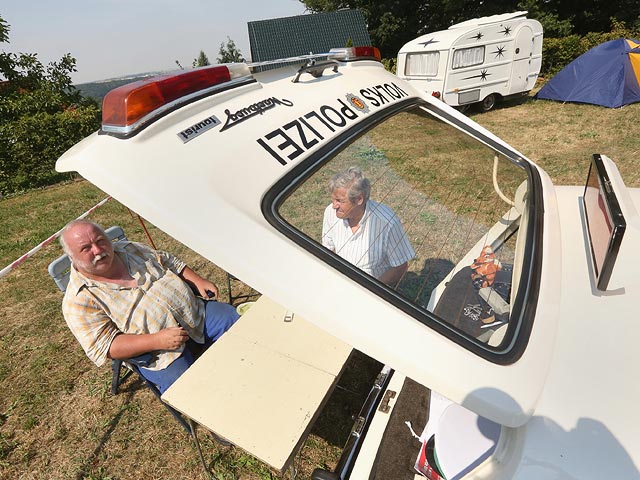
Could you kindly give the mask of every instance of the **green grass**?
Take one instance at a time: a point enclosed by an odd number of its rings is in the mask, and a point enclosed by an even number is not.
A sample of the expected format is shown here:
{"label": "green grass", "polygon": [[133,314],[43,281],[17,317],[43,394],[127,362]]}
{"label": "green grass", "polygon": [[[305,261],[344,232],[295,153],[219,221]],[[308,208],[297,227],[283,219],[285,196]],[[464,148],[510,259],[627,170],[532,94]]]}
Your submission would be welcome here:
{"label": "green grass", "polygon": [[604,154],[611,158],[617,165],[627,186],[640,187],[640,138],[634,132],[634,126],[640,113],[640,104],[634,104],[618,109],[609,109],[591,105],[563,104],[555,102],[533,100],[529,98],[516,103],[512,103],[485,114],[471,115],[473,119],[510,144],[539,165],[549,174],[553,182],[560,185],[584,185],[591,155],[595,153]]}
{"label": "green grass", "polygon": [[[97,369],[86,357],[64,323],[60,310],[61,294],[47,273],[47,265],[61,253],[58,243],[54,241],[0,280],[0,321],[3,325],[0,334],[0,478],[76,478],[115,479],[142,478],[207,478],[197,454],[185,432],[139,380],[131,378],[116,397],[109,394],[111,378],[110,364]],[[54,186],[0,201],[0,263],[2,268],[105,198],[106,194],[87,182],[81,181]],[[340,412],[340,433],[327,442],[325,433],[312,432],[312,441],[317,447],[304,449],[298,461],[302,479],[318,466],[335,464],[352,423],[351,416],[358,412],[365,391],[359,397],[334,400],[317,422],[325,431],[336,427],[335,411]],[[221,447],[202,431],[201,439],[206,457],[217,479],[261,479],[278,478],[270,468],[240,450]],[[226,273],[145,221],[155,246],[173,252],[220,286],[221,299],[227,298]],[[88,217],[104,226],[121,225],[130,239],[149,243],[138,217],[116,201],[110,200]],[[239,282],[236,293],[249,293],[251,288]],[[367,389],[376,371],[371,369],[365,374]],[[362,381],[348,376],[346,380],[362,385]],[[378,367],[370,359],[364,363]]]}
{"label": "green grass", "polygon": [[[61,253],[58,244],[48,245],[0,281],[0,478],[99,479],[120,480],[134,478],[206,479],[196,452],[185,433],[148,390],[133,378],[117,396],[109,395],[111,371],[108,365],[99,369],[89,362],[66,326],[60,312],[61,295],[47,274],[47,265]],[[611,157],[617,164],[628,186],[640,187],[640,137],[633,132],[640,114],[640,104],[614,110],[584,105],[565,105],[541,101],[525,101],[504,106],[486,114],[475,114],[471,117],[542,166],[556,183],[582,185],[591,153],[602,153]],[[0,200],[0,269],[106,197],[105,193],[81,180]],[[308,478],[315,466],[333,468],[350,427],[350,415],[356,413],[361,402],[357,388],[364,376],[374,376],[377,366],[366,358],[355,358],[324,411],[302,451],[298,464],[301,478]],[[203,433],[203,450],[217,479],[264,479],[277,478],[269,468],[238,449],[221,447]],[[219,285],[223,300],[226,296],[226,273],[148,223],[147,227],[157,247],[175,253]],[[137,217],[113,199],[89,217],[105,226],[120,224],[131,240],[148,242]],[[407,178],[424,183],[425,172],[404,157],[396,159]],[[377,150],[358,152],[369,164],[377,162]],[[426,213],[420,219],[427,227],[435,220]],[[309,191],[311,201],[317,202],[316,193]],[[317,221],[307,227],[318,229]],[[384,150],[381,141],[375,145]]]}

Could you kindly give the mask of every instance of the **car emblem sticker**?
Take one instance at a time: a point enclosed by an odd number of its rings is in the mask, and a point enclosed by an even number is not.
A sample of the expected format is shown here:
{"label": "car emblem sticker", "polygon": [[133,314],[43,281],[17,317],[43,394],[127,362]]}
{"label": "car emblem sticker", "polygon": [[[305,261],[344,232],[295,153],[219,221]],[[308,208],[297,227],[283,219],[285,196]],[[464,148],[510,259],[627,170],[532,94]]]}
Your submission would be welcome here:
{"label": "car emblem sticker", "polygon": [[231,112],[228,108],[224,111],[227,116],[224,126],[220,130],[221,132],[257,115],[261,115],[266,111],[280,105],[284,105],[290,107],[294,105],[292,101],[285,99],[279,99],[275,97],[271,97],[260,101],[240,109],[235,112]]}
{"label": "car emblem sticker", "polygon": [[359,97],[350,93],[346,95],[347,100],[355,107],[355,108],[364,113],[369,113],[369,108],[363,100]]}
{"label": "car emblem sticker", "polygon": [[211,115],[203,120],[180,132],[176,135],[185,143],[186,143],[196,137],[209,130],[215,126],[221,124],[221,121],[215,115]]}

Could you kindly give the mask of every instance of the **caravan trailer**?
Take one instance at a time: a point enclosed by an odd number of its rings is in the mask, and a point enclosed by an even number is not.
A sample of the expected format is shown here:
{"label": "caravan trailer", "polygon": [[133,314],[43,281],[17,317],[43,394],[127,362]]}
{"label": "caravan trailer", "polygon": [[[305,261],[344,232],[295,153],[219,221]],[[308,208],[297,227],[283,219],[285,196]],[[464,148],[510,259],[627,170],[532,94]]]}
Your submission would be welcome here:
{"label": "caravan trailer", "polygon": [[[613,161],[602,155],[584,158],[586,185],[561,186],[525,155],[464,115],[385,70],[376,49],[365,47],[335,51],[331,59],[253,73],[247,64],[219,65],[184,71],[119,87],[104,98],[102,128],[69,150],[56,162],[57,171],[75,171],[171,236],[262,293],[263,297],[164,394],[162,399],[198,423],[281,471],[289,465],[316,413],[307,407],[310,398],[320,406],[339,372],[345,350],[357,349],[385,365],[358,416],[337,466],[318,465],[313,480],[411,479],[415,476],[498,480],[529,479],[640,479],[640,387],[638,381],[640,323],[635,307],[639,295],[640,189],[627,187]],[[385,203],[401,221],[415,254],[400,282],[387,285],[323,244],[323,213],[332,202],[327,186],[333,175],[355,164],[371,179],[371,200]],[[420,440],[413,438],[404,421],[409,421]]]}
{"label": "caravan trailer", "polygon": [[474,19],[453,25],[446,30],[427,34],[410,41],[399,50],[397,61],[397,75],[412,84],[418,89],[444,101],[448,105],[465,108],[476,103],[483,112],[493,108],[497,101],[513,96],[526,95],[534,86],[541,68],[542,54],[543,30],[539,21],[526,18],[527,11],[511,13]]}

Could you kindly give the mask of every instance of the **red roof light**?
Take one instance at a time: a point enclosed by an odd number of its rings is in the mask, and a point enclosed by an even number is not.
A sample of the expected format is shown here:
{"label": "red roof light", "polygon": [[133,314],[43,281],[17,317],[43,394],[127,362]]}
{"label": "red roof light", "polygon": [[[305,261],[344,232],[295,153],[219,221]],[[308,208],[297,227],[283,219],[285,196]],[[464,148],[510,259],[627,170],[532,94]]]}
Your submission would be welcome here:
{"label": "red roof light", "polygon": [[182,99],[187,100],[192,95],[215,86],[228,82],[234,78],[249,75],[248,68],[243,64],[224,66],[215,66],[202,68],[160,76],[127,84],[112,90],[104,97],[102,112],[102,123],[104,131],[124,134],[129,133],[150,114],[164,111],[171,107],[174,102]]}
{"label": "red roof light", "polygon": [[381,55],[378,48],[370,46],[362,46],[356,47],[335,48],[330,50],[329,59],[344,60],[344,61],[362,59],[375,59],[379,61],[381,60]]}

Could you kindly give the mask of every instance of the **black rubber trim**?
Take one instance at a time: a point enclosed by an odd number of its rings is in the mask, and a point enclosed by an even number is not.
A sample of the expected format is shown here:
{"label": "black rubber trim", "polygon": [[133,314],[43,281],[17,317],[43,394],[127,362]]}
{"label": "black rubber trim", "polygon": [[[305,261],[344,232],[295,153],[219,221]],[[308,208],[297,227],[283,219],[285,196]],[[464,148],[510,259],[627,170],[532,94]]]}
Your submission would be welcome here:
{"label": "black rubber trim", "polygon": [[[537,170],[524,160],[514,151],[496,142],[481,132],[465,124],[450,114],[438,109],[418,98],[409,98],[396,103],[375,115],[371,115],[340,134],[290,170],[267,191],[262,200],[261,209],[266,220],[281,233],[323,261],[407,314],[459,345],[490,362],[501,365],[513,365],[522,355],[527,347],[535,316],[541,279],[544,210],[541,179]],[[529,221],[523,257],[523,267],[517,294],[513,304],[511,325],[500,347],[491,347],[457,330],[435,315],[411,303],[377,279],[367,275],[342,258],[323,247],[288,224],[278,213],[278,209],[299,183],[306,179],[348,145],[377,125],[396,114],[417,106],[425,110],[468,133],[492,149],[508,158],[527,172],[531,194],[529,200]]]}
{"label": "black rubber trim", "polygon": [[[626,229],[627,224],[619,203],[616,193],[611,185],[610,178],[600,154],[593,154],[590,165],[584,192],[582,196],[582,203],[592,259],[596,282],[596,289],[606,292]],[[587,203],[585,199],[587,195],[587,188],[590,186],[589,179],[593,174],[597,179],[600,194],[605,200],[604,204],[612,223],[612,228],[610,233],[608,246],[601,267],[601,271],[598,271],[598,266],[594,249],[592,234],[589,221],[590,210],[587,209]]]}
{"label": "black rubber trim", "polygon": [[314,470],[312,474],[312,480],[348,480],[350,477],[359,453],[372,421],[393,376],[394,370],[390,369],[382,381],[378,381],[383,374],[382,370],[378,378],[371,389],[360,411],[358,416],[365,419],[360,432],[357,436],[353,434],[357,423],[354,425],[340,457],[333,472],[330,472],[319,468]]}

